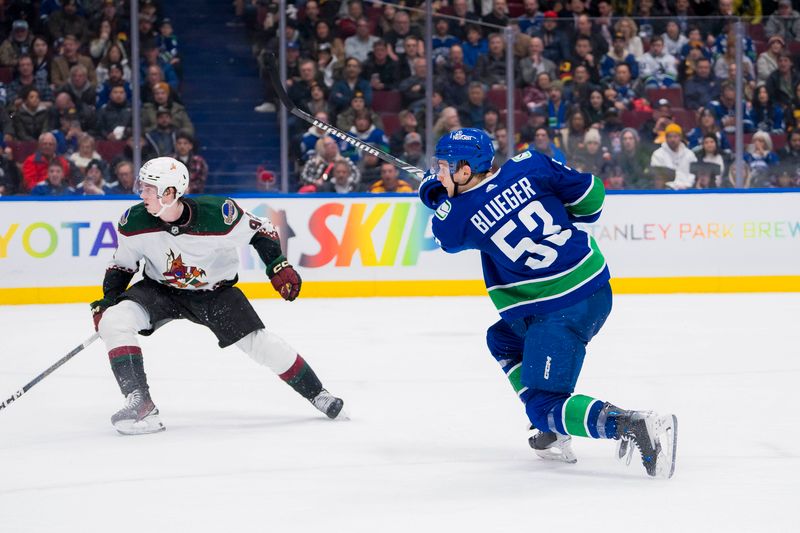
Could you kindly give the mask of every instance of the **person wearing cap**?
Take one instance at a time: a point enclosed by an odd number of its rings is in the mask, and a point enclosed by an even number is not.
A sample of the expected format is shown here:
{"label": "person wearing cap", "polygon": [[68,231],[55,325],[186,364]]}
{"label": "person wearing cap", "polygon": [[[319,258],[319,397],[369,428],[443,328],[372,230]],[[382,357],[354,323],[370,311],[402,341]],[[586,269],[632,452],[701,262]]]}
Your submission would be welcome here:
{"label": "person wearing cap", "polygon": [[349,131],[354,125],[356,116],[364,110],[369,113],[371,123],[382,129],[383,127],[383,121],[378,113],[371,109],[367,108],[365,96],[361,91],[356,91],[353,95],[350,106],[336,116],[336,125],[340,130]]}
{"label": "person wearing cap", "polygon": [[778,69],[778,61],[781,53],[785,47],[785,40],[779,35],[773,35],[769,39],[767,49],[759,55],[756,63],[757,79],[758,82],[765,82],[771,73]]}
{"label": "person wearing cap", "polygon": [[361,16],[355,21],[355,33],[344,40],[345,57],[354,57],[362,63],[365,63],[373,49],[374,44],[381,38],[371,34],[371,23],[367,17]]}
{"label": "person wearing cap", "polygon": [[193,136],[195,132],[195,128],[184,106],[173,99],[171,86],[164,82],[158,82],[153,87],[153,103],[149,102],[145,103],[142,109],[142,129],[146,131],[156,125],[156,110],[159,108],[166,108],[171,113],[171,121],[176,130],[181,130],[186,131]]}
{"label": "person wearing cap", "polygon": [[792,4],[791,0],[779,0],[777,9],[773,14],[769,16],[765,25],[765,32],[768,37],[779,36],[783,38],[785,42],[792,41],[800,41],[800,13],[794,10]]}
{"label": "person wearing cap", "polygon": [[46,26],[47,32],[52,41],[64,38],[68,35],[73,35],[78,39],[80,43],[87,43],[89,36],[89,29],[87,21],[83,16],[78,13],[78,0],[61,0],[61,10],[51,13],[47,18]]}
{"label": "person wearing cap", "polygon": [[651,157],[650,165],[654,167],[665,167],[675,171],[675,179],[666,183],[667,187],[677,190],[688,189],[694,185],[695,177],[690,171],[690,165],[698,160],[693,151],[688,149],[682,140],[683,132],[679,125],[672,123],[665,128],[666,139],[659,149],[654,151]]}
{"label": "person wearing cap", "polygon": [[399,178],[399,172],[396,166],[387,162],[382,162],[380,166],[380,179],[374,183],[369,187],[368,192],[373,193],[409,193],[414,192],[414,188],[409,183],[404,180]]}
{"label": "person wearing cap", "polygon": [[600,62],[600,72],[601,80],[607,82],[613,79],[615,71],[616,65],[623,63],[628,64],[632,80],[637,79],[639,74],[639,67],[638,62],[634,56],[626,50],[626,41],[623,32],[615,32],[613,36],[612,46],[606,54],[602,58]]}
{"label": "person wearing cap", "polygon": [[421,166],[425,155],[422,137],[419,133],[413,131],[405,134],[403,144],[402,151],[399,158],[407,162],[412,165],[417,166]]}
{"label": "person wearing cap", "polygon": [[0,66],[13,67],[17,66],[20,55],[26,54],[30,54],[33,37],[30,32],[28,22],[24,20],[17,20],[13,22],[11,34],[0,46]]}

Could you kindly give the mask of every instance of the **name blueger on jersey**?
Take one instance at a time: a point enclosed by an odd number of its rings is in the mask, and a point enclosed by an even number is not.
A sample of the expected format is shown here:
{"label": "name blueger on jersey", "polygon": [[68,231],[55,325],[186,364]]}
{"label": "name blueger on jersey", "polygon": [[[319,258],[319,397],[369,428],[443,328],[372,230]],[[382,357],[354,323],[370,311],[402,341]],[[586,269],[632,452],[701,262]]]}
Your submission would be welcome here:
{"label": "name blueger on jersey", "polygon": [[486,234],[489,230],[508,215],[512,214],[516,209],[536,195],[529,178],[524,177],[496,195],[473,215],[470,219],[472,223],[482,234]]}

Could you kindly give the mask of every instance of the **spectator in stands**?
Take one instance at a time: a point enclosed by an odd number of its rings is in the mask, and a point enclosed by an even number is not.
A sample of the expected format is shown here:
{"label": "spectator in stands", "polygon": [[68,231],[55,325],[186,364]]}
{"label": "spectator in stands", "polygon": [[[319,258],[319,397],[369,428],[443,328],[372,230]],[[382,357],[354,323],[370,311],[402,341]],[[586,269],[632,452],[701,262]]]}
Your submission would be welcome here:
{"label": "spectator in stands", "polygon": [[69,93],[77,107],[82,113],[88,115],[94,113],[97,96],[96,88],[89,82],[89,72],[83,64],[76,64],[70,68],[68,82],[59,88],[59,91],[65,91]]}
{"label": "spectator in stands", "polygon": [[573,39],[576,43],[578,38],[583,37],[589,39],[593,65],[598,68],[600,58],[608,52],[609,48],[609,44],[605,37],[598,31],[595,28],[592,21],[587,14],[583,13],[575,17],[575,33]]}
{"label": "spectator in stands", "polygon": [[[349,129],[349,133],[363,142],[369,145],[380,149],[387,152],[389,151],[389,143],[384,131],[373,124],[370,116],[371,110],[363,109],[356,113],[353,126]],[[362,154],[349,144],[348,150],[344,151],[343,155],[357,162]]]}
{"label": "spectator in stands", "polygon": [[[508,8],[506,0],[493,0],[491,3],[491,10],[486,15],[482,17],[482,22],[496,26],[504,27],[509,26],[510,23],[508,15]],[[496,31],[495,29],[490,31]]]}
{"label": "spectator in stands", "polygon": [[436,71],[441,82],[442,77],[445,79],[452,76],[454,70],[458,68],[462,69],[466,73],[470,72],[471,69],[464,63],[464,54],[463,47],[459,44],[455,44],[449,50],[449,54],[444,62],[436,66]]}
{"label": "spectator in stands", "polygon": [[34,62],[34,74],[37,79],[41,79],[48,83],[50,82],[50,77],[51,59],[49,49],[49,45],[45,39],[37,36],[33,38],[31,49],[32,49],[31,55]]}
{"label": "spectator in stands", "polygon": [[478,26],[470,24],[466,29],[466,38],[461,44],[464,55],[464,62],[470,69],[474,69],[477,62],[480,57],[489,53],[488,41],[482,35]]}
{"label": "spectator in stands", "polygon": [[130,83],[131,79],[131,72],[128,60],[122,46],[116,43],[111,44],[96,68],[96,78],[99,85],[103,84],[110,76],[110,71],[113,65],[119,66],[122,70],[122,77],[126,82]]}
{"label": "spectator in stands", "polygon": [[578,106],[575,106],[570,109],[566,119],[566,127],[562,128],[561,133],[562,142],[561,144],[568,158],[576,156],[580,150],[584,148],[584,138],[589,126],[586,116]]}
{"label": "spectator in stands", "polygon": [[451,3],[453,12],[452,16],[456,19],[450,19],[449,23],[450,25],[449,32],[457,38],[462,41],[466,40],[467,36],[467,28],[478,20],[478,16],[469,9],[467,0],[453,0]]}
{"label": "spectator in stands", "polygon": [[143,155],[143,159],[147,159],[171,155],[175,152],[175,146],[177,131],[172,122],[172,115],[170,109],[165,107],[159,107],[156,112],[156,120],[155,127],[148,130],[145,134],[146,147],[143,146],[143,152],[147,152],[147,158]]}
{"label": "spectator in stands", "polygon": [[[400,54],[396,54],[398,66],[398,78],[402,80],[414,74],[414,64],[418,58],[425,59],[423,42],[414,35],[410,35],[403,39],[404,47],[404,53]],[[389,52],[391,57],[391,48],[388,48]]]}
{"label": "spectator in stands", "polygon": [[39,91],[34,87],[27,87],[20,95],[23,101],[22,105],[18,108],[12,119],[15,139],[22,141],[32,141],[38,139],[42,133],[51,129],[52,125],[48,108],[41,102]]}
{"label": "spectator in stands", "polygon": [[156,47],[157,33],[154,27],[155,18],[140,12],[139,17],[139,27],[140,45],[142,50]]}
{"label": "spectator in stands", "polygon": [[615,32],[612,47],[602,58],[600,64],[600,74],[601,80],[606,82],[610,81],[614,78],[616,67],[619,63],[624,63],[628,65],[632,79],[638,78],[638,62],[634,56],[626,50],[625,46],[626,42],[623,32]]}
{"label": "spectator in stands", "polygon": [[89,53],[93,60],[97,61],[102,58],[113,43],[111,32],[111,23],[107,20],[102,20],[95,37],[90,41],[89,48]]}
{"label": "spectator in stands", "polygon": [[132,100],[132,90],[130,85],[124,78],[124,71],[121,64],[117,63],[109,65],[108,76],[98,88],[96,106],[99,109],[109,101],[110,93],[113,87],[120,85],[124,87],[128,100]]}
{"label": "spectator in stands", "polygon": [[142,73],[142,77],[150,76],[149,71],[150,67],[159,67],[164,81],[170,86],[171,90],[177,94],[179,89],[179,79],[173,66],[169,63],[161,59],[158,48],[154,45],[143,49],[143,60],[141,61]]}
{"label": "spectator in stands", "polygon": [[[717,136],[713,134],[708,134],[703,136],[702,143],[696,147],[695,152],[698,162],[709,163],[718,165],[719,172],[716,176],[715,185],[720,186],[722,182],[722,177],[725,173],[726,167],[725,161],[722,155]],[[701,188],[709,188],[709,185],[705,184]]]}
{"label": "spectator in stands", "polygon": [[57,143],[57,153],[61,155],[70,154],[78,150],[79,140],[85,133],[81,124],[80,116],[77,110],[73,107],[65,110],[58,115],[56,124],[59,126],[50,132],[55,136]]}
{"label": "spectator in stands", "polygon": [[355,178],[356,174],[353,167],[349,166],[347,160],[337,160],[332,165],[331,175],[330,179],[323,181],[318,187],[316,192],[327,193],[345,194],[353,192],[360,192],[360,185]]}
{"label": "spectator in stands", "polygon": [[27,55],[31,53],[31,50],[33,38],[29,31],[29,26],[27,21],[23,20],[17,20],[13,22],[11,35],[0,44],[0,66],[15,67],[21,55]]}
{"label": "spectator in stands", "polygon": [[790,134],[787,144],[779,150],[777,154],[781,163],[794,166],[796,168],[800,168],[800,129],[795,129]]}
{"label": "spectator in stands", "polygon": [[66,177],[67,175],[62,165],[57,161],[52,161],[46,165],[46,178],[35,185],[31,188],[30,194],[34,196],[55,196],[72,195],[76,193],[75,189],[70,186]]}
{"label": "spectator in stands", "polygon": [[567,160],[565,154],[556,145],[551,138],[550,130],[544,126],[539,126],[541,127],[535,128],[534,135],[533,147],[539,152],[550,157],[555,160],[565,164]]}
{"label": "spectator in stands", "polygon": [[798,183],[799,181],[796,168],[781,164],[774,166],[773,168],[771,186],[775,188],[793,188],[798,187]]}
{"label": "spectator in stands", "polygon": [[47,132],[40,135],[38,141],[38,150],[26,158],[22,164],[23,182],[24,191],[29,191],[40,182],[45,180],[48,175],[48,167],[52,162],[56,162],[63,168],[63,176],[69,177],[71,174],[70,164],[66,159],[56,154],[56,149],[57,145],[55,137],[51,133]]}
{"label": "spectator in stands", "polygon": [[559,81],[555,81],[551,83],[548,93],[547,107],[548,113],[548,125],[552,130],[557,131],[565,127],[566,118],[569,105],[563,98],[563,84]]}
{"label": "spectator in stands", "polygon": [[625,48],[627,52],[633,55],[638,60],[644,53],[644,49],[642,40],[639,34],[637,23],[631,18],[626,16],[619,19],[615,25],[615,32],[619,32],[624,35],[626,42]]}
{"label": "spectator in stands", "polygon": [[73,152],[67,159],[85,176],[87,167],[91,161],[96,160],[102,161],[102,158],[96,150],[96,146],[95,139],[90,135],[86,133],[82,133],[78,140],[78,150]]}
{"label": "spectator in stands", "polygon": [[544,107],[547,101],[549,90],[552,84],[552,76],[546,72],[542,72],[537,76],[534,84],[523,87],[523,92],[522,96],[523,102],[529,112]]}
{"label": "spectator in stands", "polygon": [[357,20],[355,28],[355,34],[346,38],[344,42],[345,58],[353,57],[363,64],[366,62],[370,53],[374,49],[374,45],[380,38],[371,34],[371,25],[368,18],[362,16]]}
{"label": "spectator in stands", "polygon": [[356,116],[364,110],[369,113],[371,123],[382,129],[383,125],[382,120],[376,112],[367,108],[364,94],[360,91],[355,91],[349,107],[344,111],[338,114],[336,124],[338,128],[347,131],[351,129],[355,123]]}
{"label": "spectator in stands", "polygon": [[561,63],[560,68],[562,72],[568,72],[573,71],[578,66],[583,66],[587,68],[591,80],[598,83],[600,78],[598,62],[592,52],[591,41],[588,37],[581,35],[576,38],[572,56],[570,61],[565,61]]}
{"label": "spectator in stands", "polygon": [[524,10],[521,16],[516,19],[516,23],[521,33],[531,36],[535,35],[540,30],[544,17],[539,8],[538,0],[524,0],[523,5]]}
{"label": "spectator in stands", "polygon": [[756,129],[762,131],[774,134],[782,134],[785,129],[784,114],[783,109],[772,101],[766,86],[762,84],[757,87],[750,112],[750,118]]}
{"label": "spectator in stands", "polygon": [[787,51],[783,51],[780,55],[778,61],[778,68],[768,76],[766,83],[767,88],[773,101],[784,107],[790,106],[795,96],[794,89],[800,81],[800,76],[794,66],[791,54]]}
{"label": "spectator in stands", "polygon": [[436,66],[441,65],[446,62],[449,57],[451,46],[460,45],[460,40],[449,33],[450,26],[447,19],[438,16],[434,20],[434,33],[432,37],[432,47],[431,56]]}
{"label": "spectator in stands", "polygon": [[314,35],[316,24],[320,19],[320,10],[319,3],[315,0],[309,0],[305,5],[304,16],[300,21],[296,23],[297,29],[305,41],[309,39]]}
{"label": "spectator in stands", "polygon": [[711,62],[706,58],[701,58],[697,60],[694,74],[688,78],[684,86],[684,104],[686,108],[692,110],[707,106],[711,101],[716,100],[720,97],[720,83],[713,74],[711,67]]}
{"label": "spectator in stands", "polygon": [[495,156],[493,162],[493,168],[496,169],[500,168],[508,159],[508,132],[505,126],[501,124],[495,129],[493,137],[493,143],[495,150]]}
{"label": "spectator in stands", "polygon": [[484,112],[483,121],[483,129],[488,133],[490,137],[494,140],[495,136],[495,132],[499,125],[499,111],[492,106],[487,106]]}
{"label": "spectator in stands", "polygon": [[422,168],[425,164],[424,157],[425,157],[423,144],[422,143],[422,137],[419,133],[413,132],[405,134],[402,151],[400,158],[412,165]]}
{"label": "spectator in stands", "polygon": [[660,36],[656,36],[651,40],[648,52],[642,55],[640,61],[640,73],[646,88],[660,88],[669,87],[676,83],[677,79],[676,59],[671,55],[665,52],[663,40]]}
{"label": "spectator in stands", "polygon": [[611,163],[611,155],[606,148],[602,147],[600,131],[594,128],[589,128],[586,132],[583,139],[583,147],[578,150],[576,156],[584,162],[583,172],[588,172],[596,176],[605,176]]}
{"label": "spectator in stands", "polygon": [[89,81],[94,87],[96,84],[96,74],[94,64],[89,57],[79,53],[80,42],[76,36],[68,33],[64,38],[62,48],[62,54],[56,57],[52,60],[51,73],[51,81],[54,86],[59,87],[65,84],[69,81],[70,73],[70,69],[76,65],[80,64],[85,68],[88,74]]}
{"label": "spectator in stands", "polygon": [[687,140],[689,148],[694,149],[701,145],[702,139],[707,135],[712,135],[717,139],[717,143],[722,151],[726,152],[730,152],[730,146],[727,140],[727,136],[723,134],[717,121],[715,113],[710,108],[701,108],[698,113],[698,125],[687,134]]}
{"label": "spectator in stands", "polygon": [[[357,22],[364,17],[364,13],[363,6],[360,0],[348,0],[346,4],[346,10],[344,14],[339,16],[336,22],[336,32],[339,37],[343,39],[347,39],[357,33]],[[358,59],[363,62],[365,58]]]}
{"label": "spectator in stands", "polygon": [[[721,84],[720,98],[709,103],[708,107],[714,111],[718,123],[724,133],[734,133],[736,129],[736,93],[735,86],[732,80],[727,80]],[[743,120],[743,129],[745,133],[753,132],[753,124],[745,108],[742,112]],[[739,102],[743,108],[747,106],[745,101]]]}
{"label": "spectator in stands", "polygon": [[[730,79],[735,79],[729,73],[731,65],[736,65],[736,42],[732,40],[729,46],[727,46],[726,51],[716,59],[714,66],[714,72],[716,77],[721,80]],[[743,55],[742,60],[743,71],[746,81],[751,81],[755,79],[755,70],[752,62],[749,57]]]}
{"label": "spectator in stands", "polygon": [[131,162],[126,160],[120,160],[114,167],[114,173],[115,183],[112,183],[111,192],[113,194],[120,194],[129,195],[133,194],[134,177],[133,166]]}
{"label": "spectator in stands", "polygon": [[177,37],[174,33],[170,18],[164,18],[159,25],[159,32],[156,39],[156,44],[159,50],[159,55],[163,61],[173,66],[180,79],[182,76],[181,60]]}
{"label": "spectator in stands", "polygon": [[472,79],[478,81],[491,88],[505,88],[506,84],[506,70],[505,43],[503,37],[497,33],[493,33],[489,35],[488,41],[489,53],[479,56],[472,72]]}
{"label": "spectator in stands", "polygon": [[356,91],[362,92],[367,106],[371,106],[372,100],[372,89],[366,80],[360,78],[361,70],[361,64],[356,58],[348,58],[345,62],[343,74],[343,78],[335,82],[331,90],[330,97],[330,101],[337,113],[343,110],[348,106]]}
{"label": "spectator in stands", "polygon": [[595,87],[589,93],[585,103],[582,106],[590,127],[600,130],[603,126],[604,119],[608,108],[601,90]]}
{"label": "spectator in stands", "polygon": [[779,160],[773,149],[772,141],[768,133],[762,131],[758,131],[753,134],[752,144],[748,146],[747,150],[744,155],[744,159],[751,171],[751,187],[761,187],[769,185],[771,171],[770,167],[777,164]]}
{"label": "spectator in stands", "polygon": [[757,78],[758,82],[765,82],[771,73],[777,70],[779,57],[785,46],[785,41],[780,35],[773,35],[768,42],[768,48],[758,56],[756,67],[757,73]]}
{"label": "spectator in stands", "polygon": [[12,149],[7,145],[0,155],[0,196],[10,196],[16,194],[20,188],[22,179],[20,173],[19,168],[14,161]]}
{"label": "spectator in stands", "polygon": [[791,0],[779,0],[777,11],[770,15],[765,26],[765,32],[768,37],[779,36],[783,38],[785,42],[792,41],[800,41],[800,13],[794,10],[792,4]]}
{"label": "spectator in stands", "polygon": [[544,12],[541,27],[539,31],[534,32],[533,36],[537,36],[541,38],[544,46],[543,56],[550,60],[557,65],[570,58],[570,44],[568,38],[567,32],[559,28],[558,17],[555,11],[549,10]]}
{"label": "spectator in stands", "polygon": [[468,91],[469,83],[466,70],[462,67],[455,67],[443,82],[441,89],[444,101],[449,105],[456,107],[460,107],[466,103],[468,99]]}
{"label": "spectator in stands", "polygon": [[376,156],[370,153],[365,152],[357,164],[361,177],[360,188],[364,189],[368,189],[370,185],[380,178],[380,166],[381,160]]}
{"label": "spectator in stands", "polygon": [[316,58],[316,53],[323,44],[328,44],[330,52],[339,60],[343,60],[345,56],[344,44],[342,40],[332,34],[330,24],[325,20],[319,20],[315,27],[315,33],[309,44],[312,53]]}
{"label": "spectator in stands", "polygon": [[350,159],[343,157],[340,153],[338,142],[332,137],[326,136],[319,139],[315,148],[315,155],[304,165],[301,175],[301,188],[300,192],[316,192],[329,180],[332,175],[334,163],[341,161],[345,163],[349,168],[348,175],[352,176],[352,183],[356,184],[360,182],[360,173],[357,167]]}
{"label": "spectator in stands", "polygon": [[666,186],[672,189],[678,190],[691,188],[694,184],[695,180],[695,176],[690,172],[690,165],[698,159],[692,151],[688,149],[682,141],[682,130],[680,126],[673,123],[666,126],[666,141],[652,154],[650,165],[656,167],[665,167],[675,171],[675,176],[674,180],[667,182]]}
{"label": "spectator in stands", "polygon": [[[97,131],[100,137],[107,140],[118,141],[130,138],[132,125],[132,111],[124,85],[118,84],[112,88],[110,92],[109,101],[99,110],[97,120]],[[150,106],[153,104],[145,104],[145,106]]]}
{"label": "spectator in stands", "polygon": [[105,176],[105,166],[101,159],[90,160],[86,167],[84,179],[76,186],[75,194],[82,195],[103,195],[111,193],[113,186],[106,181]]}
{"label": "spectator in stands", "polygon": [[377,33],[381,35],[385,35],[392,30],[392,24],[395,16],[398,10],[393,3],[384,3],[379,17],[377,23]]}
{"label": "spectator in stands", "polygon": [[588,103],[589,96],[592,91],[598,89],[598,86],[591,82],[589,71],[585,65],[580,64],[574,67],[572,78],[569,82],[565,84],[565,100],[569,101],[573,104],[585,107]]}
{"label": "spectator in stands", "polygon": [[392,29],[384,35],[384,38],[390,46],[390,55],[393,55],[393,59],[399,60],[398,56],[406,53],[404,39],[411,35],[415,36],[418,40],[423,36],[417,27],[411,25],[409,14],[405,11],[399,10],[394,16],[392,23]]}
{"label": "spectator in stands", "polygon": [[399,173],[397,167],[392,164],[383,161],[380,166],[380,179],[371,185],[368,191],[371,193],[411,193],[415,189],[407,182],[399,178]]}
{"label": "spectator in stands", "polygon": [[102,6],[90,17],[89,22],[90,28],[98,29],[103,21],[109,21],[111,28],[111,34],[114,35],[124,34],[129,35],[130,29],[127,20],[123,20],[121,17],[114,0],[102,0]]}
{"label": "spectator in stands", "polygon": [[381,39],[376,39],[372,46],[372,50],[363,66],[362,77],[369,81],[370,85],[373,90],[394,90],[401,79],[399,75],[399,67],[398,63],[389,57],[387,43]]}
{"label": "spectator in stands", "polygon": [[305,106],[305,104],[311,97],[311,84],[324,84],[324,76],[318,71],[316,62],[312,59],[308,58],[299,61],[299,73],[300,79],[293,82],[288,89],[287,93],[291,101],[298,106]]}
{"label": "spectator in stands", "polygon": [[667,53],[675,57],[680,57],[680,53],[682,49],[689,41],[688,37],[682,33],[677,21],[675,20],[668,20],[666,24],[666,30],[661,36],[663,40],[665,49]]}
{"label": "spectator in stands", "polygon": [[308,110],[309,113],[313,115],[319,112],[324,112],[329,115],[332,111],[332,108],[328,100],[328,96],[325,85],[313,82],[310,88],[310,99],[306,102],[304,107]]}
{"label": "spectator in stands", "polygon": [[519,78],[524,86],[529,85],[534,85],[539,74],[545,72],[549,74],[551,78],[556,76],[556,65],[550,60],[543,56],[544,46],[541,37],[535,36],[530,39],[528,46],[528,55],[519,61]]}
{"label": "spectator in stands", "polygon": [[620,150],[615,159],[616,165],[621,169],[622,173],[625,178],[626,188],[635,189],[642,189],[647,188],[647,181],[645,176],[645,172],[650,163],[650,153],[641,146],[639,133],[634,129],[629,127],[622,130],[620,146]]}
{"label": "spectator in stands", "polygon": [[189,172],[189,185],[186,192],[189,194],[200,194],[204,192],[206,182],[208,174],[208,167],[204,158],[195,152],[195,140],[192,135],[184,131],[179,131],[176,135],[174,157],[185,164]]}
{"label": "spectator in stands", "polygon": [[184,106],[174,101],[171,97],[172,91],[169,85],[163,82],[155,84],[153,91],[153,95],[154,103],[145,103],[142,109],[142,128],[145,130],[152,128],[156,125],[156,115],[158,109],[167,109],[171,115],[171,122],[175,129],[185,131],[193,136],[195,132],[194,126]]}
{"label": "spectator in stands", "polygon": [[400,156],[403,152],[405,143],[409,134],[413,133],[420,134],[420,129],[418,121],[415,114],[408,110],[403,110],[399,112],[400,128],[392,134],[389,141],[390,153],[396,156]]}
{"label": "spectator in stands", "polygon": [[61,0],[61,10],[51,13],[47,20],[46,26],[48,34],[52,41],[64,38],[67,35],[74,35],[80,43],[88,42],[89,33],[88,24],[85,18],[78,13],[78,0]]}
{"label": "spectator in stands", "polygon": [[402,95],[403,106],[417,113],[425,104],[426,89],[426,72],[427,64],[425,59],[421,58],[416,58],[414,62],[414,70],[411,76],[402,80],[398,85],[398,90]]}
{"label": "spectator in stands", "polygon": [[439,138],[449,132],[454,131],[462,127],[459,117],[459,113],[455,107],[448,106],[443,109],[439,117],[434,124],[432,133],[435,138]]}
{"label": "spectator in stands", "polygon": [[483,127],[484,114],[487,108],[486,95],[482,84],[478,81],[474,81],[469,84],[467,102],[458,108],[459,120],[462,125],[466,127],[481,128]]}
{"label": "spectator in stands", "polygon": [[[302,136],[300,146],[300,156],[303,161],[306,161],[315,155],[315,149],[317,141],[326,135],[325,131],[312,124]],[[318,120],[324,123],[329,123],[329,114],[324,111],[316,111],[313,116]]]}
{"label": "spectator in stands", "polygon": [[53,93],[46,79],[38,78],[34,75],[34,66],[32,58],[28,55],[21,55],[17,65],[17,77],[8,85],[7,94],[8,109],[13,112],[21,106],[23,101],[21,95],[24,90],[29,87],[35,87],[39,93],[40,99],[43,105],[48,106],[52,104],[53,100]]}

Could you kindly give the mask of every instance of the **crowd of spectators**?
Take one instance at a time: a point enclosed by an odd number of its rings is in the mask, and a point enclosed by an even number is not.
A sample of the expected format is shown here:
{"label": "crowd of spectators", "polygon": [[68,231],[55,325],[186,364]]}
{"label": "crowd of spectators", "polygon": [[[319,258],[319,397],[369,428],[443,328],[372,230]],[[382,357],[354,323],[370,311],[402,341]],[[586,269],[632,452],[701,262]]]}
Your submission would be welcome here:
{"label": "crowd of spectators", "polygon": [[208,171],[205,161],[195,152],[194,127],[181,101],[180,87],[182,74],[180,48],[171,21],[163,16],[159,2],[152,0],[139,0],[138,28],[130,28],[130,2],[123,0],[8,0],[0,3],[0,127],[2,131],[0,165],[0,194],[65,195],[131,194],[133,186],[132,144],[131,31],[139,31],[141,53],[141,88],[142,160],[164,155],[172,155],[184,161],[190,170],[189,192],[203,192]]}
{"label": "crowd of spectators", "polygon": [[[289,95],[296,105],[363,140],[422,167],[426,102],[433,102],[435,137],[462,127],[482,127],[493,137],[497,151],[496,165],[504,163],[509,142],[515,151],[533,148],[602,178],[609,189],[708,188],[736,186],[733,151],[737,104],[735,76],[743,75],[744,97],[741,104],[745,145],[745,187],[797,187],[800,164],[800,13],[791,0],[589,0],[436,0],[432,49],[426,51],[423,36],[424,2],[415,0],[393,3],[352,0],[307,0],[289,4],[286,36]],[[394,191],[417,186],[413,176],[390,177],[387,165],[291,117],[290,127],[296,189],[306,192]],[[277,1],[253,0],[253,16],[248,20],[255,53],[264,69],[266,53],[278,51]],[[505,26],[513,29],[514,87],[507,87]],[[506,125],[506,91],[515,90],[515,137],[509,140]],[[264,100],[255,110],[273,112],[277,103],[265,75]],[[436,72],[432,92],[425,85],[427,62],[432,61]],[[745,34],[740,42],[736,37],[736,20],[744,20]],[[742,73],[737,73],[736,47],[743,51]]]}

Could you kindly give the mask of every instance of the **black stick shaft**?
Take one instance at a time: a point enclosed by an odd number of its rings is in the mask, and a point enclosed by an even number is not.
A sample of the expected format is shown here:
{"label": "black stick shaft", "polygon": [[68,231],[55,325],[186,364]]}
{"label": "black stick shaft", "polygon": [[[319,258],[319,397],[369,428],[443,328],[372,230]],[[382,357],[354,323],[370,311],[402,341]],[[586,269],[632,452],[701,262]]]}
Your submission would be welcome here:
{"label": "black stick shaft", "polygon": [[5,408],[19,398],[34,386],[50,374],[99,338],[99,333],[94,334],[40,374],[22,388],[14,393],[10,397],[0,404],[0,410]]}
{"label": "black stick shaft", "polygon": [[414,175],[420,180],[424,179],[425,171],[372,146],[349,134],[331,125],[317,119],[295,106],[289,97],[279,77],[277,61],[273,53],[267,56],[267,70],[274,89],[279,99],[291,114],[328,133],[352,145],[357,149],[364,151],[409,173]]}

